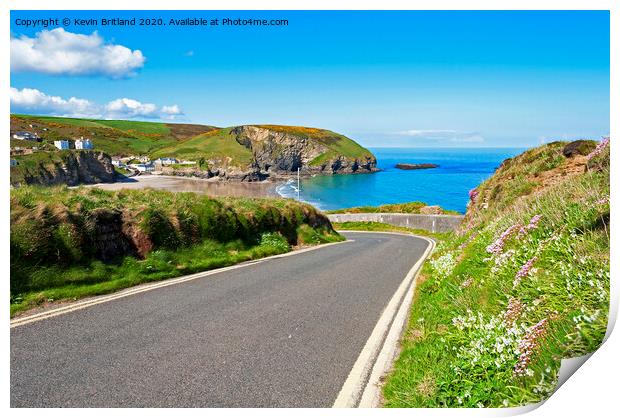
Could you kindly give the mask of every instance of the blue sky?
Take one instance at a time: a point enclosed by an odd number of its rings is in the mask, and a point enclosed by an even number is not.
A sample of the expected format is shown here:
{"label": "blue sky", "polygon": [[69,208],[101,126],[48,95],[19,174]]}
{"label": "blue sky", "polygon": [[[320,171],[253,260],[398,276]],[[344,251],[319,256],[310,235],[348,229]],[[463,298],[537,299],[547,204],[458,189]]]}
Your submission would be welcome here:
{"label": "blue sky", "polygon": [[[426,12],[296,12],[292,11],[214,12],[11,12],[11,61],[12,111],[18,112],[178,121],[225,126],[253,123],[289,124],[322,127],[346,134],[367,146],[432,146],[451,147],[532,146],[544,141],[599,136],[609,134],[609,13],[592,11]],[[62,32],[43,33],[56,28],[25,28],[16,24],[16,20],[50,17],[135,17],[146,17],[232,17],[288,19],[288,26],[255,27],[140,27],[66,26]],[[52,53],[63,54],[69,50],[72,59],[47,59]]]}

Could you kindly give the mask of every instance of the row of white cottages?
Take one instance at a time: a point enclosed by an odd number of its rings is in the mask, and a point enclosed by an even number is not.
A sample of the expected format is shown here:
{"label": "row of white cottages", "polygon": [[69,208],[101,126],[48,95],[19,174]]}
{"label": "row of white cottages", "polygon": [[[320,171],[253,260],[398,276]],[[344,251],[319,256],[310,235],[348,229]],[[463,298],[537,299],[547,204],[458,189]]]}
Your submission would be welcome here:
{"label": "row of white cottages", "polygon": [[[156,167],[168,166],[168,165],[181,163],[182,164],[196,164],[192,161],[185,161],[181,162],[175,158],[169,157],[164,157],[151,161],[147,156],[136,157],[130,157],[123,158],[113,157],[112,160],[112,164],[117,167],[126,169],[128,168],[132,168],[140,172],[150,172],[155,171]],[[140,160],[140,163],[128,164],[130,165],[125,164],[125,161],[134,160],[132,159],[136,159]]]}
{"label": "row of white cottages", "polygon": [[[93,145],[91,139],[80,137],[82,138],[74,140],[74,149],[93,149]],[[55,140],[54,143],[55,147],[61,150],[67,150],[71,148],[71,140],[65,139]]]}

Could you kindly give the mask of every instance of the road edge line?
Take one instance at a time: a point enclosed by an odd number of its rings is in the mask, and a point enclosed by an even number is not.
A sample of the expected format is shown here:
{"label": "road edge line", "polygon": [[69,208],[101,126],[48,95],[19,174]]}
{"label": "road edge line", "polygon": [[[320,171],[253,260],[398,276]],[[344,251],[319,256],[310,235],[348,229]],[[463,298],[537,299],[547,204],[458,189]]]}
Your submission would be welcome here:
{"label": "road edge line", "polygon": [[78,301],[61,307],[48,310],[34,314],[18,317],[10,321],[10,329],[14,328],[75,311],[141,293],[186,282],[205,277],[271,260],[299,254],[335,245],[354,242],[348,239],[343,241],[328,243],[275,255],[248,261],[233,265],[220,268],[162,280],[149,284],[141,284],[106,295],[92,297],[87,300]]}
{"label": "road edge line", "polygon": [[427,241],[428,245],[423,254],[409,271],[388,303],[356,361],[332,406],[334,408],[372,407],[379,404],[381,390],[380,379],[390,368],[398,350],[398,343],[404,327],[413,298],[417,276],[424,262],[435,248],[436,243],[432,238],[412,234],[395,232],[339,230],[339,232],[352,232],[385,233],[419,238]]}

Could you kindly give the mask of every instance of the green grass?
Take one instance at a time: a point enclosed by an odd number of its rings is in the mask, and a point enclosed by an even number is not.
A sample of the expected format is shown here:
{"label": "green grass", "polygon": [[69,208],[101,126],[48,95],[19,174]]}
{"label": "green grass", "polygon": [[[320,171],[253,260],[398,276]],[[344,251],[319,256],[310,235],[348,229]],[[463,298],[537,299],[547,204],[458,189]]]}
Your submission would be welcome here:
{"label": "green grass", "polygon": [[[354,213],[406,213],[417,214],[421,213],[421,209],[427,206],[424,202],[419,202],[411,202],[395,204],[388,204],[377,206],[364,206],[347,208],[328,211],[325,213],[331,214]],[[440,213],[445,214],[460,214],[457,212],[448,210],[440,209]]]}
{"label": "green grass", "polygon": [[97,121],[94,121],[102,125],[118,129],[124,131],[135,131],[136,133],[144,135],[153,134],[164,136],[170,135],[171,132],[169,127],[165,123],[136,121],[118,120],[101,120]]}
{"label": "green grass", "polygon": [[104,294],[140,284],[232,265],[242,262],[290,251],[291,246],[282,235],[275,233],[263,233],[257,243],[249,244],[239,240],[224,243],[208,240],[200,244],[175,250],[162,249],[151,252],[142,260],[132,257],[125,257],[115,263],[104,263],[96,259],[84,265],[67,267],[51,266],[39,269],[33,273],[33,284],[41,283],[39,289],[11,295],[11,315],[43,303],[65,300],[74,300],[84,297]]}
{"label": "green grass", "polygon": [[436,240],[442,240],[449,236],[449,233],[433,233],[427,230],[410,228],[375,222],[349,222],[335,223],[331,223],[335,230],[346,231],[346,230],[355,231],[386,232],[399,232],[430,237]]}
{"label": "green grass", "polygon": [[155,158],[168,156],[197,161],[202,158],[220,160],[223,164],[241,167],[249,165],[252,160],[252,154],[251,150],[238,143],[230,134],[230,128],[224,128],[200,135],[176,145],[164,148],[152,154]]}
{"label": "green grass", "polygon": [[470,215],[474,215],[478,218],[488,220],[503,212],[508,207],[515,203],[518,199],[530,195],[538,189],[546,187],[543,175],[554,172],[558,175],[576,160],[564,158],[562,151],[568,143],[558,141],[528,150],[516,157],[505,160],[496,174],[485,181],[477,187],[480,197],[472,205],[469,211]]}
{"label": "green grass", "polygon": [[37,122],[54,122],[82,127],[99,127],[103,126],[96,120],[73,118],[58,117],[48,116],[39,116],[20,114],[12,114],[14,117],[28,121]]}
{"label": "green grass", "polygon": [[[609,165],[604,169],[571,176],[534,193],[521,188],[519,193],[506,189],[499,201],[487,200],[486,207],[479,203],[470,205],[465,223],[461,230],[443,237],[429,261],[425,263],[419,279],[407,328],[402,340],[402,350],[383,388],[384,407],[498,407],[522,405],[543,400],[555,389],[561,359],[592,353],[601,343],[607,327],[609,298]],[[514,160],[529,159],[519,170],[509,162],[480,188],[486,192],[507,176],[521,172],[542,172],[560,167],[566,162],[555,162],[557,145],[535,149]],[[541,215],[538,225],[509,236],[500,252],[493,254],[486,249],[510,227],[519,224],[527,226],[535,215]],[[531,336],[536,323],[545,331],[530,339],[536,344],[530,352],[518,344]],[[516,372],[520,354],[528,357],[523,374]],[[532,259],[532,269],[520,278],[517,274]],[[523,182],[515,178],[507,186],[519,186]],[[532,155],[540,155],[542,162]],[[478,199],[486,197],[482,191]]]}
{"label": "green grass", "polygon": [[112,192],[94,188],[40,187],[27,186],[11,190],[11,230],[10,237],[11,259],[11,310],[12,314],[51,300],[55,301],[105,293],[137,284],[219,267],[288,251],[295,245],[313,245],[344,240],[333,229],[326,217],[309,205],[285,199],[214,198],[192,193],[175,193],[152,190],[124,190]]}
{"label": "green grass", "polygon": [[369,150],[363,147],[356,142],[342,135],[338,134],[332,132],[333,137],[326,139],[322,141],[325,145],[329,146],[332,150],[340,155],[363,158],[364,157],[371,157],[372,155]]}
{"label": "green grass", "polygon": [[152,134],[167,135],[171,132],[169,128],[165,123],[121,120],[111,120],[89,119],[73,118],[46,116],[35,116],[29,115],[13,114],[12,116],[35,122],[53,122],[81,127],[95,127],[93,128],[109,127],[124,131],[128,131],[133,130],[142,134]]}
{"label": "green grass", "polygon": [[[153,151],[172,144],[179,141],[172,134],[170,127],[163,123],[134,121],[83,119],[39,116],[19,115],[11,115],[11,125],[13,129],[28,129],[27,124],[36,124],[36,128],[45,143],[53,143],[54,140],[62,138],[76,138],[82,136],[92,138],[94,149],[106,152],[110,155],[122,155],[126,156],[134,154],[147,155]],[[41,129],[48,128],[47,132]]]}
{"label": "green grass", "polygon": [[334,135],[320,141],[330,149],[330,150],[314,158],[309,164],[311,166],[319,166],[339,156],[345,156],[353,158],[357,158],[363,161],[366,158],[374,158],[371,152],[354,141],[344,136],[330,132],[330,133]]}

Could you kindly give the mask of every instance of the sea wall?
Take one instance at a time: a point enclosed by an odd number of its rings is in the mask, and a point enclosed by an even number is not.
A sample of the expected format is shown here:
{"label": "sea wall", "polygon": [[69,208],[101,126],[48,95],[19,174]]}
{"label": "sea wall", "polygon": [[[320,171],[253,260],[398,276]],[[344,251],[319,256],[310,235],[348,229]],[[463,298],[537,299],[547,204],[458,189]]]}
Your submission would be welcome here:
{"label": "sea wall", "polygon": [[356,213],[354,214],[331,214],[327,215],[330,221],[338,223],[349,222],[376,222],[415,229],[421,229],[433,232],[446,232],[451,231],[457,228],[463,218],[463,215],[415,214],[385,213]]}

